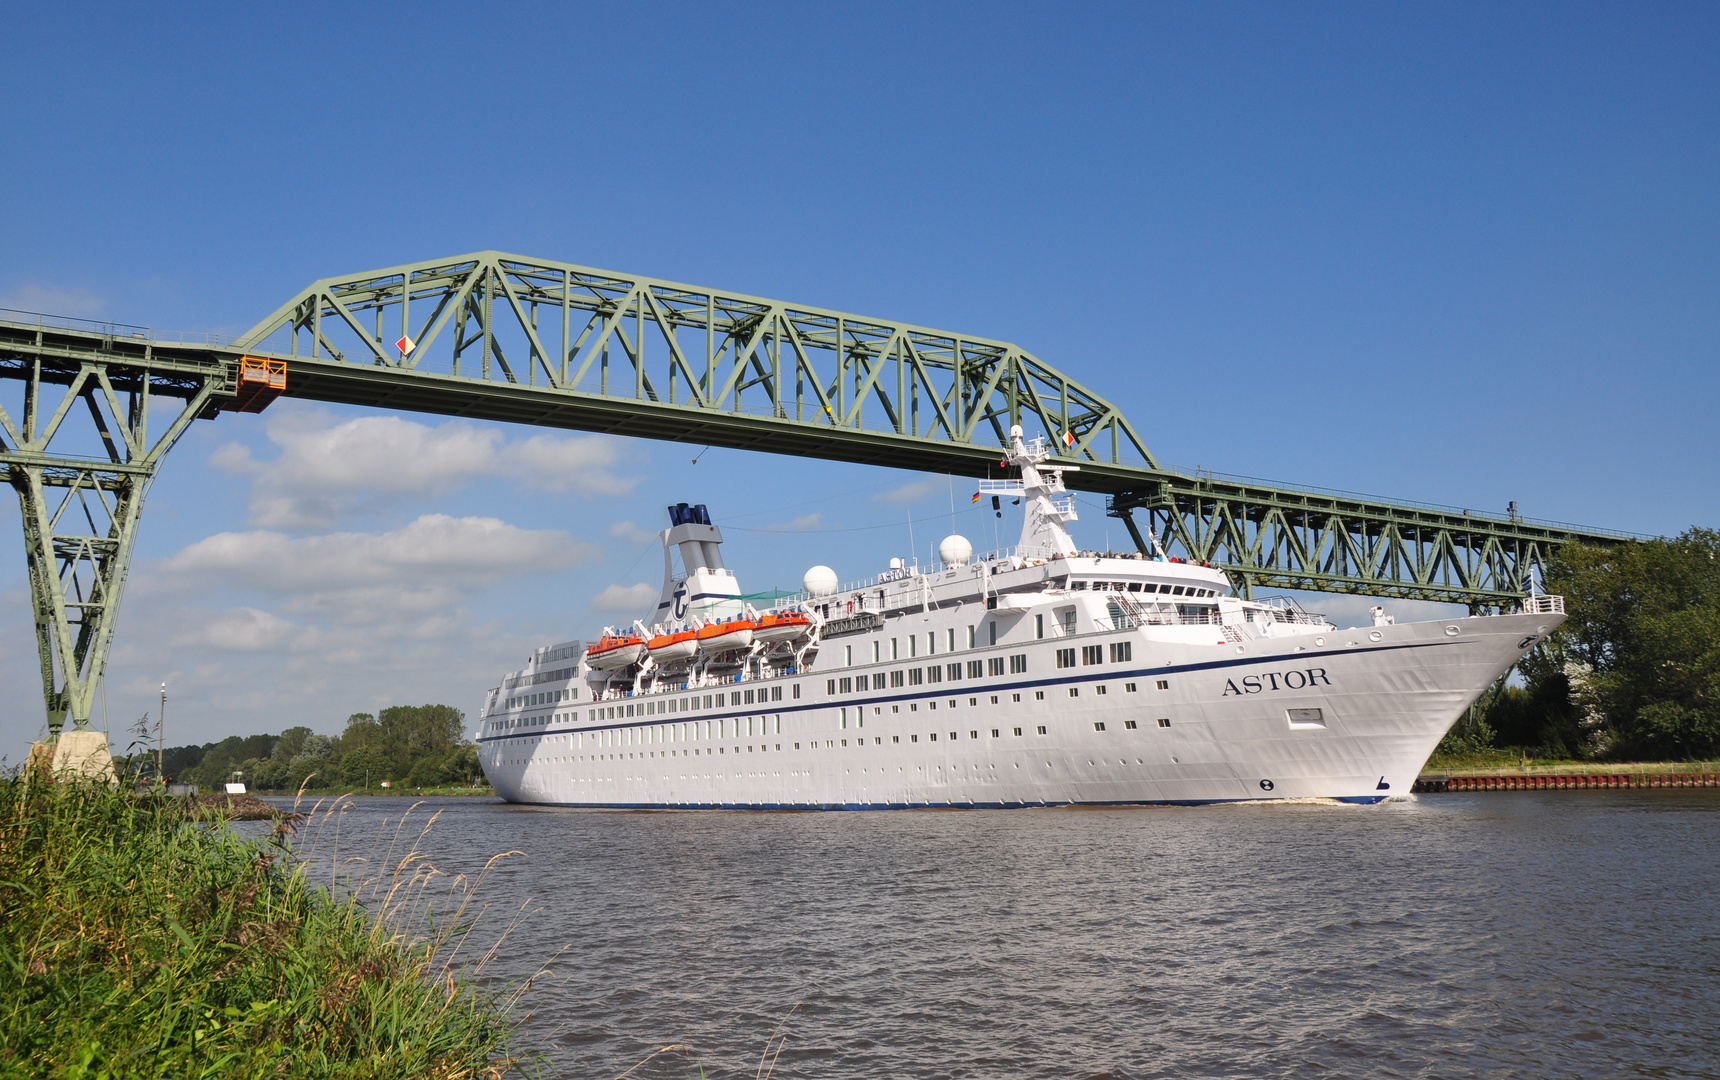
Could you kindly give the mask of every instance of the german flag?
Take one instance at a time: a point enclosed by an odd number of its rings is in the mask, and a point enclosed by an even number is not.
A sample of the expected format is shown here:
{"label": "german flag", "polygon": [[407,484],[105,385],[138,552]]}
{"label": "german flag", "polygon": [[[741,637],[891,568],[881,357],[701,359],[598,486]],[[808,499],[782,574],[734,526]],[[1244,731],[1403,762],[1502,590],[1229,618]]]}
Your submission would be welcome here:
{"label": "german flag", "polygon": [[977,492],[972,496],[971,503],[979,503],[981,500],[981,494]]}

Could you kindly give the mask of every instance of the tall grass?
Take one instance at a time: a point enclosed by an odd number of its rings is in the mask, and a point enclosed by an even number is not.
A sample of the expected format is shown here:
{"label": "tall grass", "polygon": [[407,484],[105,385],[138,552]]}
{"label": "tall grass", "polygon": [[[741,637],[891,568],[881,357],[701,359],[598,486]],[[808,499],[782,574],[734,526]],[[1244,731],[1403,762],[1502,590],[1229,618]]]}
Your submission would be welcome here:
{"label": "tall grass", "polygon": [[[0,778],[0,1074],[82,1079],[104,1077],[499,1077],[519,1063],[510,1047],[517,996],[484,988],[473,980],[485,957],[467,962],[473,880],[445,878],[428,865],[415,846],[385,850],[374,872],[313,883],[278,831],[273,838],[240,837],[225,821],[193,821],[179,801],[91,784]],[[337,849],[327,860],[331,868],[344,865]],[[333,807],[312,816],[328,823]]]}

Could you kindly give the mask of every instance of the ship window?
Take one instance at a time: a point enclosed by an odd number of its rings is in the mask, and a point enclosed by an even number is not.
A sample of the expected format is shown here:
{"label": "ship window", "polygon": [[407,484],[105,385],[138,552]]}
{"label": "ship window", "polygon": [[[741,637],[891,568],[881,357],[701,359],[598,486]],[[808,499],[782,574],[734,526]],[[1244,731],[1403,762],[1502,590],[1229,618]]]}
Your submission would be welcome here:
{"label": "ship window", "polygon": [[1134,592],[1138,592],[1142,591],[1142,585],[1138,582],[1131,582],[1128,586],[1129,591]]}
{"label": "ship window", "polygon": [[1043,639],[1045,636],[1044,623],[1044,618],[1043,614],[1035,614],[1035,635],[1036,639]]}
{"label": "ship window", "polygon": [[947,674],[949,681],[959,681],[962,677],[962,662],[957,662],[946,665]]}
{"label": "ship window", "polygon": [[996,695],[992,695],[990,698],[990,703],[994,705],[998,704],[1000,698]]}
{"label": "ship window", "polygon": [[991,657],[987,659],[987,666],[988,674],[994,676],[1001,676],[1004,671],[1004,657]]}
{"label": "ship window", "polygon": [[983,662],[979,660],[972,660],[967,663],[967,674],[968,678],[982,678],[984,671]]}
{"label": "ship window", "polygon": [[925,674],[927,683],[939,683],[942,679],[943,670],[941,666],[937,665],[932,665],[926,669]]}
{"label": "ship window", "polygon": [[930,741],[937,741],[938,736],[936,732],[932,732],[929,736]]}
{"label": "ship window", "polygon": [[1082,646],[1082,662],[1083,666],[1103,664],[1104,659],[1104,647],[1100,645]]}
{"label": "ship window", "polygon": [[1174,596],[1180,596],[1185,594],[1185,586],[1174,586],[1171,594]]}
{"label": "ship window", "polygon": [[752,704],[755,700],[755,691],[751,689],[748,689],[743,692],[743,701],[747,704]]}
{"label": "ship window", "polygon": [[1156,688],[1159,690],[1168,690],[1168,680],[1156,680]]}
{"label": "ship window", "polygon": [[1056,650],[1055,656],[1057,669],[1066,668],[1075,666],[1075,660],[1076,650],[1073,648],[1061,648]]}
{"label": "ship window", "polygon": [[845,647],[845,666],[853,666],[853,645],[849,645]]}
{"label": "ship window", "polygon": [[917,733],[910,736],[910,741],[917,743],[918,739]]}
{"label": "ship window", "polygon": [[913,658],[917,656],[917,634],[909,636],[909,657]]}
{"label": "ship window", "polygon": [[798,750],[801,748],[800,743],[797,742],[793,744],[795,749]]}
{"label": "ship window", "polygon": [[921,668],[908,669],[908,681],[909,685],[920,685],[923,681],[923,672]]}
{"label": "ship window", "polygon": [[1077,614],[1076,609],[1071,607],[1057,612],[1060,623],[1060,628],[1063,635],[1072,637],[1076,631],[1076,622]]}
{"label": "ship window", "polygon": [[1047,734],[1046,726],[1040,724],[1037,728],[1037,733],[1041,735]]}
{"label": "ship window", "polygon": [[886,672],[877,672],[872,675],[873,689],[881,690],[886,688]]}
{"label": "ship window", "polygon": [[1108,693],[1108,689],[1106,685],[1098,685],[1095,689],[1096,694],[1100,695],[1104,695]]}
{"label": "ship window", "polygon": [[948,647],[947,651],[955,651],[956,645],[956,631],[953,627],[948,629],[947,633],[948,637]]}
{"label": "ship window", "polygon": [[737,705],[741,704],[741,691],[734,691],[730,693],[730,705]]}
{"label": "ship window", "polygon": [[935,654],[935,650],[936,631],[928,631],[927,636],[927,642],[928,656]]}
{"label": "ship window", "polygon": [[967,647],[971,649],[976,646],[976,627],[970,624],[967,628]]}
{"label": "ship window", "polygon": [[1069,687],[1069,697],[1079,697],[1079,687]]}
{"label": "ship window", "polygon": [[[827,695],[834,696],[837,692],[837,679],[830,679],[827,683]],[[850,688],[845,686],[844,691]],[[850,682],[850,680],[842,680],[845,682]]]}
{"label": "ship window", "polygon": [[1112,663],[1132,662],[1132,641],[1123,641],[1109,644],[1109,658]]}
{"label": "ship window", "polygon": [[1018,692],[1012,695],[1012,701],[1017,703],[1021,701],[1021,696]]}
{"label": "ship window", "polygon": [[1168,728],[1171,723],[1169,718],[1158,718],[1157,725],[1161,728]]}
{"label": "ship window", "polygon": [[898,639],[892,637],[890,640],[891,647],[890,651],[892,660],[899,659],[899,652]]}
{"label": "ship window", "polygon": [[1137,722],[1134,720],[1125,720],[1124,723],[1126,729],[1131,730],[1137,729]]}
{"label": "ship window", "polygon": [[[791,697],[798,700],[801,696],[801,688],[800,684],[792,684],[792,692]],[[773,700],[780,699],[780,694],[773,696]]]}
{"label": "ship window", "polygon": [[1023,734],[1023,729],[1020,727],[1014,727],[1013,730],[1013,734],[1018,737]]}
{"label": "ship window", "polygon": [[781,734],[781,714],[776,714],[774,719],[775,723],[775,734]]}
{"label": "ship window", "polygon": [[[970,731],[970,738],[978,740],[979,736],[979,731]],[[994,737],[996,733],[994,728],[993,733]]]}
{"label": "ship window", "polygon": [[969,706],[977,706],[977,698],[969,697]]}
{"label": "ship window", "polygon": [[889,673],[889,677],[890,687],[897,688],[904,686],[904,671],[900,670],[896,670]]}
{"label": "ship window", "polygon": [[1105,731],[1106,727],[1105,722],[1095,722],[1094,727],[1096,731]]}
{"label": "ship window", "polygon": [[847,708],[841,708],[840,725],[842,729],[846,729],[848,720],[848,712]]}
{"label": "ship window", "polygon": [[1027,654],[1017,654],[1009,657],[1009,666],[1011,674],[1021,674],[1027,671]]}
{"label": "ship window", "polygon": [[1136,683],[1130,682],[1125,684],[1125,690],[1130,693],[1137,692],[1137,687]]}
{"label": "ship window", "polygon": [[893,743],[899,743],[899,736],[892,736]]}
{"label": "ship window", "polygon": [[994,621],[988,623],[989,644],[994,646],[997,642],[997,628],[998,624]]}
{"label": "ship window", "polygon": [[1326,727],[1321,708],[1296,708],[1287,710],[1289,725],[1293,728],[1322,728]]}
{"label": "ship window", "polygon": [[881,641],[874,640],[872,643],[872,662],[876,663],[880,661],[881,657]]}

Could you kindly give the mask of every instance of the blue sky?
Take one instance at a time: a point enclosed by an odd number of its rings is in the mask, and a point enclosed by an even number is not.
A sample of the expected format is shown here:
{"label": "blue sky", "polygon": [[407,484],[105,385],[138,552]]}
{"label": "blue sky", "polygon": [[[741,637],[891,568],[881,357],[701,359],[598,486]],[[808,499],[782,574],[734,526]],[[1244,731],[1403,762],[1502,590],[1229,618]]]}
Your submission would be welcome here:
{"label": "blue sky", "polygon": [[[1719,523],[1720,16],[1711,5],[1262,5],[472,6],[354,5],[20,8],[9,13],[0,116],[13,157],[0,182],[0,306],[188,330],[238,333],[318,277],[491,247],[1014,340],[1119,403],[1162,462],[1407,498],[1655,533]],[[655,582],[661,567],[648,541],[669,501],[709,503],[746,587],[792,586],[813,561],[859,578],[893,555],[926,550],[952,523],[946,481],[885,470],[690,448],[281,402],[262,415],[199,423],[174,452],[151,497],[107,687],[113,729],[153,708],[156,684],[171,683],[170,742],[306,725],[336,733],[349,713],[398,702],[447,701],[467,709],[535,644],[600,628],[607,589]],[[0,686],[0,752],[15,757],[42,726],[16,510],[0,507]],[[1098,546],[1108,526],[1089,499],[1080,535]],[[954,524],[978,540],[991,525],[970,512]],[[1326,605],[1349,618],[1367,606],[1349,598]]]}

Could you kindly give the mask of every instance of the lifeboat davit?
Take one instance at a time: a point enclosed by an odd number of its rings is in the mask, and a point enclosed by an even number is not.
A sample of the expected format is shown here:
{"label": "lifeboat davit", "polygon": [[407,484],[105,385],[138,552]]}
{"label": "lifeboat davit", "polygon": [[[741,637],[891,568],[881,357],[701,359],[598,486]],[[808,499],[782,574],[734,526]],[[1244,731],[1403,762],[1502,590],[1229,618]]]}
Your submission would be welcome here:
{"label": "lifeboat davit", "polygon": [[728,621],[708,624],[697,631],[697,647],[699,652],[712,654],[749,648],[754,641],[755,625],[751,620],[744,617],[737,617]]}
{"label": "lifeboat davit", "polygon": [[755,622],[754,640],[769,643],[802,639],[810,635],[813,621],[806,613],[800,611],[768,612]]}
{"label": "lifeboat davit", "polygon": [[606,635],[588,648],[586,656],[589,666],[598,670],[611,670],[634,665],[644,655],[646,646],[644,640],[634,635]]}
{"label": "lifeboat davit", "polygon": [[647,650],[653,661],[661,665],[690,659],[698,652],[698,636],[696,631],[687,630],[672,633],[656,635],[647,641]]}

